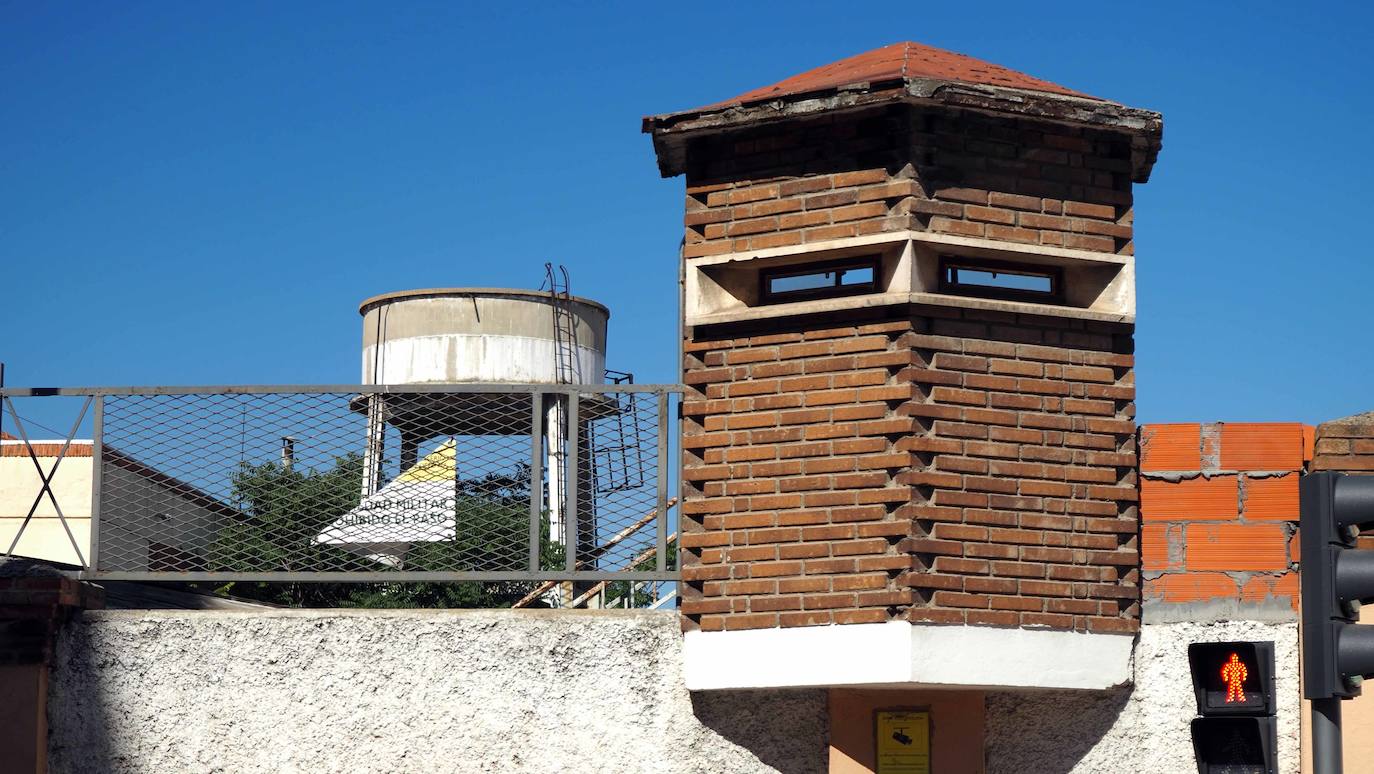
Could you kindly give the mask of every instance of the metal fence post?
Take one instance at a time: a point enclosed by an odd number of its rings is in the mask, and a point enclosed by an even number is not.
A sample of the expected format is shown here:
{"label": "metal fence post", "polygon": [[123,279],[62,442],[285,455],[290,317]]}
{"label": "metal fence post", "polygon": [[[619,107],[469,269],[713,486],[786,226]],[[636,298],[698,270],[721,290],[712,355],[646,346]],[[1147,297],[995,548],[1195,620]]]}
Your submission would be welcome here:
{"label": "metal fence post", "polygon": [[668,438],[668,422],[669,400],[668,391],[659,391],[657,405],[658,409],[656,467],[657,480],[656,495],[657,522],[656,545],[656,571],[665,572],[667,568],[667,523],[668,453],[669,449]]}
{"label": "metal fence post", "polygon": [[101,496],[103,484],[103,444],[105,395],[95,396],[93,419],[92,446],[92,486],[90,510],[90,533],[89,558],[87,570],[94,571],[98,568],[101,509]]}
{"label": "metal fence post", "polygon": [[540,571],[542,506],[543,490],[542,486],[543,472],[543,437],[542,430],[543,408],[543,393],[531,392],[531,420],[530,507],[529,544],[528,564],[531,572]]}

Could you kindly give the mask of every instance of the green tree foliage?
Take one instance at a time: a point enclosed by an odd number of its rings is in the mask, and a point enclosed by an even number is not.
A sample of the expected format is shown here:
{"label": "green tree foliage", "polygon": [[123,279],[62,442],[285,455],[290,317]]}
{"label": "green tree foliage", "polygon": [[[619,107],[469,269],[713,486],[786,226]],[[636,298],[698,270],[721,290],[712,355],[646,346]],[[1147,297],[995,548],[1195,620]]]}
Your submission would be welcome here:
{"label": "green tree foliage", "polygon": [[[655,596],[645,584],[626,581],[611,581],[606,585],[605,607],[620,607],[647,608],[656,601]],[[633,571],[651,572],[657,569],[657,560],[653,555],[629,568]],[[666,568],[677,569],[677,548],[675,543],[669,543],[666,547]]]}

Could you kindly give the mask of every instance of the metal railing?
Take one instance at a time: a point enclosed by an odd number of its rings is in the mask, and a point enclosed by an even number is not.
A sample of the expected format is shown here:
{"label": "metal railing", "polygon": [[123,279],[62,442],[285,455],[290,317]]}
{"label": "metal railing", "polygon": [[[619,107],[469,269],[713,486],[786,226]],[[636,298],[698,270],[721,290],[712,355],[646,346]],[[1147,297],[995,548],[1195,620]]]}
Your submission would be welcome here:
{"label": "metal railing", "polygon": [[[475,581],[510,584],[515,597],[559,589],[570,599],[589,599],[613,584],[655,589],[676,578],[676,498],[671,497],[670,430],[682,388],[662,385],[553,385],[467,384],[372,386],[260,386],[2,389],[6,456],[31,458],[34,493],[0,510],[0,551],[29,556],[25,536],[45,517],[61,524],[84,578],[118,580],[350,582]],[[31,416],[51,416],[34,410],[53,397],[81,404],[70,434],[59,440],[40,441]],[[76,451],[91,458],[88,526],[79,523],[88,509],[68,482],[56,486]]]}

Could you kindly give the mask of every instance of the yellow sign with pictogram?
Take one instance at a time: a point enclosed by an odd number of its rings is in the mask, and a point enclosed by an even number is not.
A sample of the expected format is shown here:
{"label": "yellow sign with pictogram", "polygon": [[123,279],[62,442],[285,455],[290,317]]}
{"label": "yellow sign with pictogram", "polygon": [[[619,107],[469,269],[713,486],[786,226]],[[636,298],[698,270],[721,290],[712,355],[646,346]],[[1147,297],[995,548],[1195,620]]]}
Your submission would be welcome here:
{"label": "yellow sign with pictogram", "polygon": [[930,719],[928,710],[915,711],[880,711],[876,713],[876,774],[930,774]]}

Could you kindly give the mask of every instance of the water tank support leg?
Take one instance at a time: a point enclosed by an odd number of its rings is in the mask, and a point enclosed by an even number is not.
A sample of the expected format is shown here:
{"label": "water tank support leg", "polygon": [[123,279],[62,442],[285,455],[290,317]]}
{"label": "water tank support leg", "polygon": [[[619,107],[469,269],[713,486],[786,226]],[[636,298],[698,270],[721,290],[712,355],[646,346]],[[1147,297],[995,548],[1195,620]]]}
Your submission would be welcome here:
{"label": "water tank support leg", "polygon": [[549,534],[551,540],[560,544],[564,542],[563,510],[562,506],[565,495],[563,474],[566,469],[564,442],[565,414],[563,404],[565,398],[561,395],[549,395],[545,420],[547,491],[547,505],[549,516]]}
{"label": "water tank support leg", "polygon": [[373,394],[368,396],[367,425],[367,441],[364,452],[361,494],[364,499],[372,495],[380,488],[385,441],[385,422],[384,399],[382,395]]}
{"label": "water tank support leg", "polygon": [[402,433],[400,443],[400,468],[401,472],[408,470],[414,466],[418,459],[419,437],[411,433]]}

